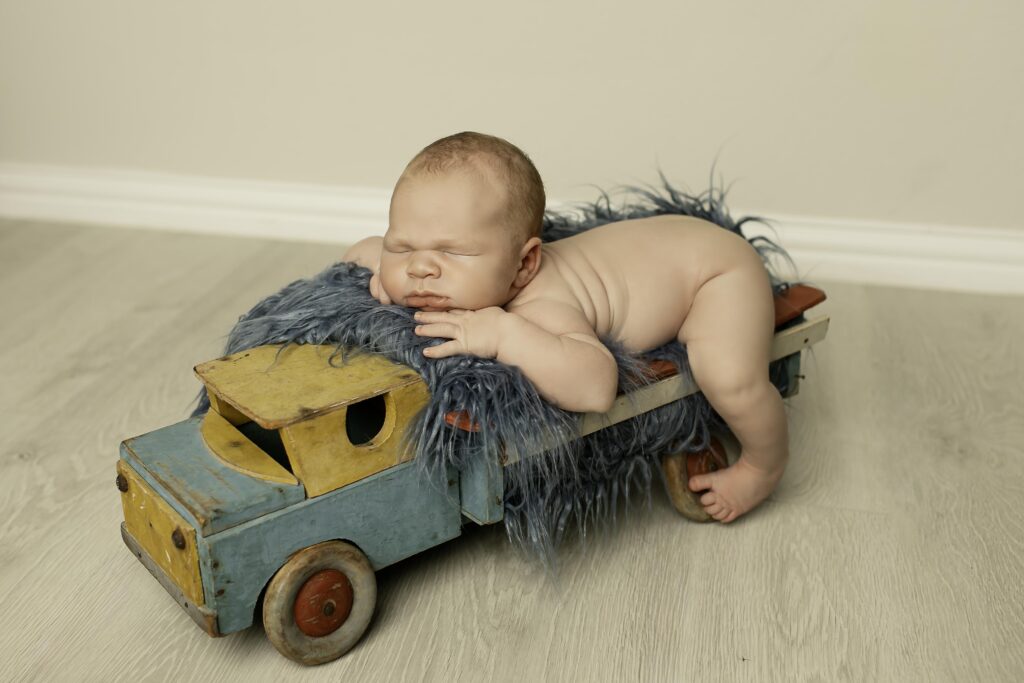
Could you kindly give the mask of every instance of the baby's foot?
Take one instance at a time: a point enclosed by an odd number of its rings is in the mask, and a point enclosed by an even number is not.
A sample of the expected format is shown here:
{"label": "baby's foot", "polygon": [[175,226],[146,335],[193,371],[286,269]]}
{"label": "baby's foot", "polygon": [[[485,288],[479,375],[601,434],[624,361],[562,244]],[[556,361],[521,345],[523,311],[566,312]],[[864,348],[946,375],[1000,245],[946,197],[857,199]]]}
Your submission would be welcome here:
{"label": "baby's foot", "polygon": [[782,475],[784,467],[771,472],[760,469],[749,463],[748,459],[742,455],[739,459],[728,468],[692,477],[688,480],[690,489],[696,492],[708,490],[701,496],[700,501],[707,513],[720,522],[728,523],[757,506],[761,502],[773,491]]}

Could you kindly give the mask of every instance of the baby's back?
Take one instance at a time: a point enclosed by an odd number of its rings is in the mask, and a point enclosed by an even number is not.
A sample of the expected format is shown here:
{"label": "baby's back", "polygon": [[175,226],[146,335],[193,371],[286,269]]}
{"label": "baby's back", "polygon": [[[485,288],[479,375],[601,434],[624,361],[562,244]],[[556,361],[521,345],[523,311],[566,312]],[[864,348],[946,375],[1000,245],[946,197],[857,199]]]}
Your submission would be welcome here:
{"label": "baby's back", "polygon": [[607,224],[565,239],[543,244],[541,268],[534,280],[508,305],[510,309],[534,299],[551,298],[577,306],[584,313],[598,335],[612,337],[634,351],[649,350],[675,338],[701,285],[714,276],[734,268],[751,267],[764,268],[756,252],[742,237],[704,220],[676,215],[664,215]]}

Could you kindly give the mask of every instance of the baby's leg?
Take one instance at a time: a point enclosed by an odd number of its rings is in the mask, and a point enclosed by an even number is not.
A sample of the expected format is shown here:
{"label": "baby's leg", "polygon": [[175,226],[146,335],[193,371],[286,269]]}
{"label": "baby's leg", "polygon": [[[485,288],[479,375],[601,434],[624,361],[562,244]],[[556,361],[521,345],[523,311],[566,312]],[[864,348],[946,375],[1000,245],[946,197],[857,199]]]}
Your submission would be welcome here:
{"label": "baby's leg", "polygon": [[754,260],[742,257],[733,269],[712,278],[700,287],[679,333],[679,340],[686,345],[691,369],[697,385],[743,446],[739,460],[727,469],[693,477],[689,483],[691,491],[711,489],[700,498],[708,513],[718,521],[729,522],[753,508],[771,493],[781,476],[788,457],[788,430],[781,396],[770,382],[768,368],[774,328],[774,303],[769,279],[756,254],[751,250]]}

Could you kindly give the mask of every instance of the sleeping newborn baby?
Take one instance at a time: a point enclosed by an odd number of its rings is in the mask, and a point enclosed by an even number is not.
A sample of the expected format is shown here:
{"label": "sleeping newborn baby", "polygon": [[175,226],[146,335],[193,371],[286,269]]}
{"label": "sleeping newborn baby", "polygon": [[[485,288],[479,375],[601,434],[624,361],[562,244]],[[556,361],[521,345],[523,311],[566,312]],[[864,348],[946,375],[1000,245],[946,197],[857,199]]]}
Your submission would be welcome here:
{"label": "sleeping newborn baby", "polygon": [[535,166],[521,150],[501,138],[468,132],[444,138],[423,149],[406,167],[392,194],[387,234],[360,241],[343,257],[373,270],[369,291],[378,301],[418,308],[416,334],[447,340],[423,351],[431,359],[466,353],[518,366],[546,400],[568,411],[608,411],[616,397],[618,369],[611,353],[598,339],[607,334],[635,353],[652,349],[676,338],[685,345],[695,382],[741,443],[741,457],[729,468],[690,478],[690,490],[706,491],[699,500],[713,519],[728,523],[756,506],[774,490],[788,459],[788,432],[782,399],[767,375],[774,328],[774,303],[769,278],[759,255],[744,238],[709,222],[674,214],[610,223],[561,240],[543,244],[540,237],[545,201],[544,187]]}

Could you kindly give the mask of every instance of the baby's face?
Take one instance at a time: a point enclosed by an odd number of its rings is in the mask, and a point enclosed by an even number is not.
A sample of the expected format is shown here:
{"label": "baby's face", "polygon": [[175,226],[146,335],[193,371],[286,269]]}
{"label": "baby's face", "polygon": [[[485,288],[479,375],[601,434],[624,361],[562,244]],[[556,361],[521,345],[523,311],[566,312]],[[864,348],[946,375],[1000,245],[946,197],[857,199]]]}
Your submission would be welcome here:
{"label": "baby's face", "polygon": [[512,286],[519,264],[518,252],[507,229],[502,222],[507,197],[482,179],[465,173],[455,172],[440,176],[423,176],[406,178],[392,197],[389,228],[384,236],[380,267],[380,283],[394,303],[430,311],[447,310],[453,308],[475,310],[492,306],[502,306],[512,298]]}

